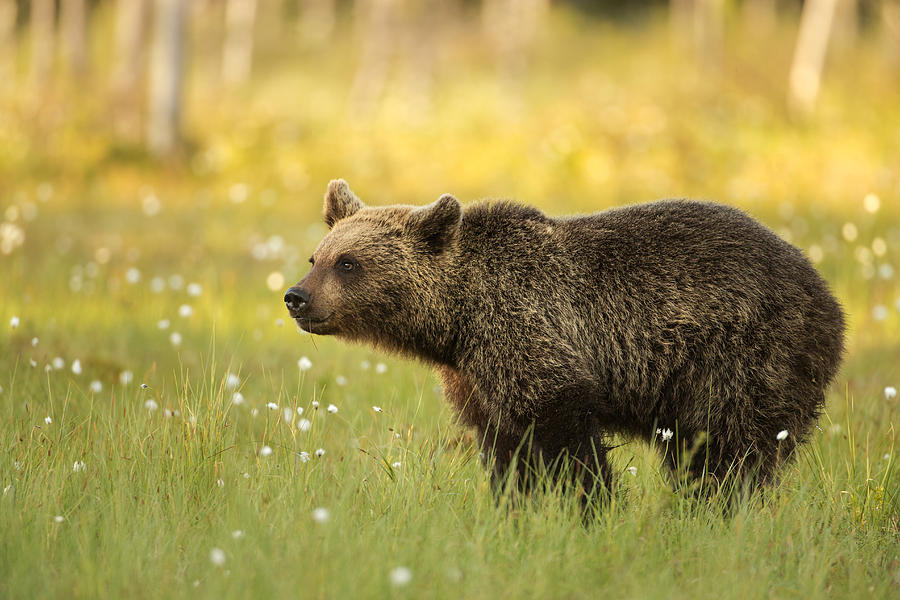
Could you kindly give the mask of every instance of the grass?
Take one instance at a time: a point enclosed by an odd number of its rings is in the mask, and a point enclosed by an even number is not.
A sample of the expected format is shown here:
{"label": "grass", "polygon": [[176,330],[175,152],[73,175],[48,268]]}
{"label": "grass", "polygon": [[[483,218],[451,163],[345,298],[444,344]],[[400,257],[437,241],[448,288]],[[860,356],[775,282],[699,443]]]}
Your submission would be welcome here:
{"label": "grass", "polygon": [[[900,478],[895,464],[898,399],[885,397],[885,387],[900,385],[900,297],[894,265],[900,265],[899,85],[875,38],[832,60],[820,110],[801,122],[782,111],[783,71],[792,33],[780,30],[763,49],[741,30],[732,31],[721,71],[711,78],[652,21],[623,29],[557,12],[517,101],[499,88],[473,33],[445,42],[430,119],[416,124],[403,118],[402,82],[394,84],[375,115],[365,120],[349,118],[343,108],[357,48],[352,37],[326,50],[261,41],[257,79],[247,89],[225,94],[210,81],[209,54],[197,51],[188,96],[189,167],[156,164],[110,135],[102,101],[63,102],[65,83],[37,100],[8,89],[1,102],[11,117],[0,129],[0,178],[3,221],[21,227],[25,242],[0,258],[0,486],[0,593],[5,597],[657,597],[676,598],[895,597],[900,583]],[[817,431],[774,487],[741,503],[730,518],[669,490],[659,459],[641,444],[628,443],[612,452],[622,484],[611,506],[585,527],[573,498],[551,491],[514,506],[494,499],[471,434],[457,424],[428,367],[298,332],[285,318],[281,290],[305,272],[305,260],[325,230],[317,218],[326,181],[342,175],[370,203],[426,203],[448,190],[468,199],[509,194],[558,215],[679,194],[710,197],[741,206],[811,254],[845,306],[850,322],[847,357]],[[392,584],[393,568],[411,571],[408,585]],[[211,34],[198,25],[194,44],[202,50]],[[877,211],[866,210],[866,195],[880,198]],[[328,509],[327,522],[312,519],[316,508]],[[215,548],[224,550],[224,565],[210,560]],[[94,77],[101,79],[107,65],[98,59]]]}

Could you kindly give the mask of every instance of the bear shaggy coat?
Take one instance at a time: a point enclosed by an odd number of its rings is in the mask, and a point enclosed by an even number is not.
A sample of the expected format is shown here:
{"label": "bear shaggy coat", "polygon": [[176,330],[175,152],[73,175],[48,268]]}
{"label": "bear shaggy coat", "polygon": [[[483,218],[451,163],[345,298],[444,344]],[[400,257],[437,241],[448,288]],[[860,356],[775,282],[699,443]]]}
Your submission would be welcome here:
{"label": "bear shaggy coat", "polygon": [[656,441],[669,464],[697,480],[720,482],[731,472],[744,482],[769,482],[777,467],[810,432],[824,404],[824,392],[841,361],[844,324],[841,308],[822,279],[800,251],[739,210],[711,203],[674,200],[624,207],[584,216],[551,218],[536,209],[511,202],[480,202],[464,208],[449,194],[426,206],[366,207],[341,179],[329,183],[323,217],[331,231],[316,248],[309,273],[284,296],[292,318],[308,333],[331,334],[423,359],[434,365],[442,376],[445,392],[466,423],[476,428],[495,482],[500,482],[515,463],[521,484],[535,465],[551,465],[566,455],[604,486],[611,482],[606,456],[610,434]]}

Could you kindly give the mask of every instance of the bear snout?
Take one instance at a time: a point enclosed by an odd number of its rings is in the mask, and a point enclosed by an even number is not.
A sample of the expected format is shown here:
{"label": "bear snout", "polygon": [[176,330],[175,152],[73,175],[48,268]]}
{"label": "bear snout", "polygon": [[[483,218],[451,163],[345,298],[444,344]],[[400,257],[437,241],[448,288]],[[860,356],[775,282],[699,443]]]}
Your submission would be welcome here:
{"label": "bear snout", "polygon": [[310,298],[309,293],[299,287],[295,286],[288,289],[284,297],[284,301],[289,311],[293,314],[301,313],[309,307]]}

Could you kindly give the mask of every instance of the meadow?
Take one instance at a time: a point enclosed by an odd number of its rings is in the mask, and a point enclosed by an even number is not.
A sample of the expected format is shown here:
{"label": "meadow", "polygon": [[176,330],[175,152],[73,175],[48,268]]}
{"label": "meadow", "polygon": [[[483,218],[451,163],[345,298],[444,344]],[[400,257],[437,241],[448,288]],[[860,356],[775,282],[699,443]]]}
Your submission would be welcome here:
{"label": "meadow", "polygon": [[[157,162],[109,131],[108,108],[94,86],[61,80],[39,94],[16,85],[0,87],[0,488],[0,595],[8,598],[73,597],[739,598],[896,597],[900,592],[900,481],[894,425],[900,416],[900,69],[875,35],[831,55],[817,112],[802,118],[784,109],[785,78],[795,29],[776,28],[762,45],[751,31],[731,30],[720,65],[704,64],[653,17],[623,26],[555,10],[524,76],[515,82],[498,79],[482,44],[465,28],[441,32],[431,98],[412,106],[408,64],[397,57],[386,94],[368,116],[349,114],[346,100],[360,44],[350,31],[322,47],[282,35],[260,36],[254,78],[248,87],[224,91],[209,74],[208,27],[196,27],[186,98],[186,147],[179,159]],[[513,197],[558,216],[667,197],[709,198],[741,207],[807,252],[844,305],[849,323],[846,357],[816,432],[775,486],[742,501],[731,515],[673,492],[657,455],[639,443],[625,443],[612,453],[621,485],[610,506],[585,525],[576,500],[551,490],[515,504],[493,496],[473,435],[458,424],[428,366],[298,331],[283,309],[283,291],[306,272],[308,257],[326,230],[319,217],[325,185],[342,176],[368,204],[424,204],[449,191],[465,202],[485,197]],[[104,76],[105,37],[93,42],[96,82]]]}

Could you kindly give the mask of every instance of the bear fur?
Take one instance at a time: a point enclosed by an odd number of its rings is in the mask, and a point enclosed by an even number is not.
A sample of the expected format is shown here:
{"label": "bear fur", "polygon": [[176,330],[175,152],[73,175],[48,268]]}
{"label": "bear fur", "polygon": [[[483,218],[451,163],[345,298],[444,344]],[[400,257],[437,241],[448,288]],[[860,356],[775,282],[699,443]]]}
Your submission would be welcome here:
{"label": "bear fur", "polygon": [[[714,203],[673,200],[617,208],[583,216],[551,218],[536,209],[507,201],[481,202],[464,207],[450,194],[427,206],[366,207],[341,179],[329,183],[323,216],[331,230],[312,255],[313,269],[285,296],[292,318],[310,333],[332,334],[422,359],[434,365],[442,376],[446,395],[467,424],[476,428],[495,481],[501,481],[513,463],[525,479],[528,468],[567,456],[607,486],[611,480],[606,455],[610,435],[654,441],[669,464],[697,480],[718,482],[731,475],[754,484],[771,480],[777,466],[809,435],[824,404],[824,393],[842,358],[844,323],[841,307],[803,253],[739,210]],[[671,441],[660,440],[659,432],[668,429],[675,435]]]}

